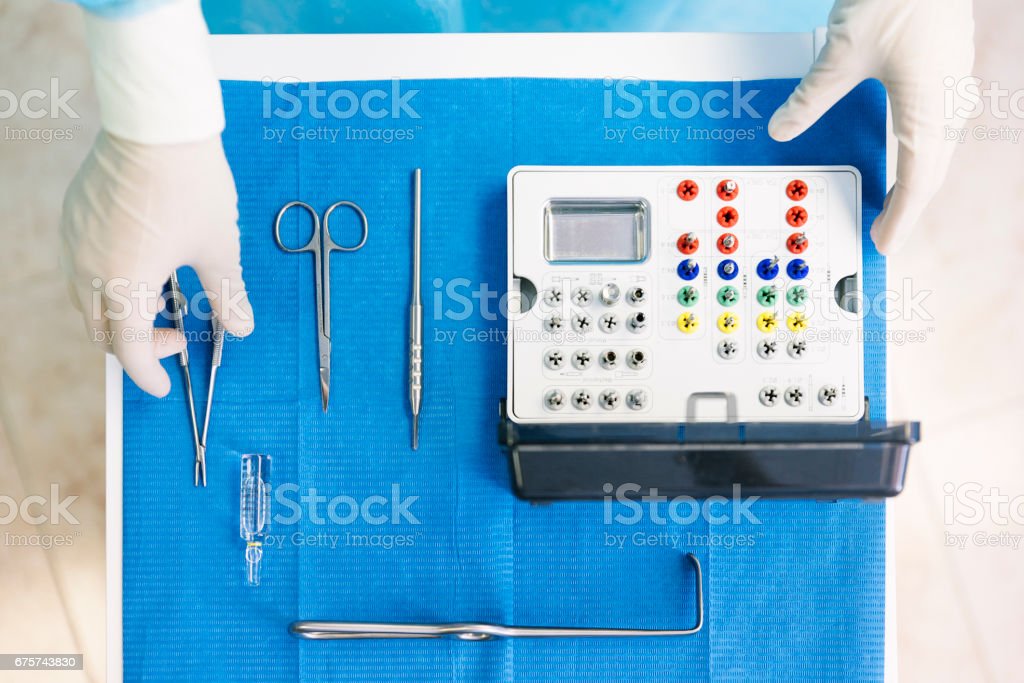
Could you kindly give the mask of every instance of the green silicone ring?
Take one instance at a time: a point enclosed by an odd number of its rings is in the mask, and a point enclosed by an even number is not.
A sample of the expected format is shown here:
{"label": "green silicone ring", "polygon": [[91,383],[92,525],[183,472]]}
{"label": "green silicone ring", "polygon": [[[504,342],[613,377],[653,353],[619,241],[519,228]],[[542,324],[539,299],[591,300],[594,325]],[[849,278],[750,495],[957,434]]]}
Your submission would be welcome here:
{"label": "green silicone ring", "polygon": [[759,304],[765,307],[770,307],[775,305],[778,297],[778,291],[772,286],[768,285],[760,288],[757,294],[757,300]]}
{"label": "green silicone ring", "polygon": [[677,300],[682,306],[691,307],[696,304],[699,298],[698,290],[692,286],[684,286],[677,292]]}
{"label": "green silicone ring", "polygon": [[798,285],[790,288],[787,293],[786,297],[789,304],[795,306],[799,306],[804,304],[809,296],[806,289],[803,285]]}
{"label": "green silicone ring", "polygon": [[734,306],[739,300],[739,292],[735,287],[728,285],[722,287],[717,294],[717,299],[720,305],[725,306]]}

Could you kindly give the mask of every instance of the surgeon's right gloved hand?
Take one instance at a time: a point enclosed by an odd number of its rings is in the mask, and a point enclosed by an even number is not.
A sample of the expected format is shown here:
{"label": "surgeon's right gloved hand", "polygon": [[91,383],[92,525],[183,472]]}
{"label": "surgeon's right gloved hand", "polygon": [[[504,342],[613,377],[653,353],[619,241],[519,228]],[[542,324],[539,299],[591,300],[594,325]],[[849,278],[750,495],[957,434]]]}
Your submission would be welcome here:
{"label": "surgeon's right gloved hand", "polygon": [[255,325],[241,273],[236,189],[220,138],[224,120],[219,83],[213,71],[199,0],[132,1],[118,0],[80,0],[87,7],[86,26],[104,128],[66,193],[61,225],[63,248],[61,258],[73,303],[83,312],[89,335],[102,346],[116,354],[131,379],[146,392],[161,397],[170,390],[170,380],[158,359],[182,350],[186,341],[174,331],[153,329],[162,303],[162,288],[174,269],[188,265],[195,269],[226,332],[244,337]]}
{"label": "surgeon's right gloved hand", "polygon": [[955,146],[945,140],[945,128],[963,128],[964,119],[948,115],[945,98],[949,84],[970,75],[974,58],[972,6],[970,0],[837,0],[830,15],[827,41],[811,71],[769,121],[769,134],[778,141],[787,141],[799,136],[849,91],[865,79],[878,78],[886,87],[892,106],[894,131],[899,144],[896,181],[870,233],[880,253],[892,253],[904,244],[946,175]]}

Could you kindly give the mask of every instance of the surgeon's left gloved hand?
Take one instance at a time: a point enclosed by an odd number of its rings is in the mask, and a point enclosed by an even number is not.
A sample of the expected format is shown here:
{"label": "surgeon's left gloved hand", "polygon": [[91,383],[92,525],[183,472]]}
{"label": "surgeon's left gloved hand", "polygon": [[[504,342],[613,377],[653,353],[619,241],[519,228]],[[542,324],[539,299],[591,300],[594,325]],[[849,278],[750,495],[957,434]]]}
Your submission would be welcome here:
{"label": "surgeon's left gloved hand", "polygon": [[61,225],[63,247],[61,259],[73,303],[82,311],[90,338],[117,355],[129,376],[143,390],[158,397],[169,393],[170,379],[158,360],[181,350],[186,341],[174,330],[154,330],[153,322],[160,309],[162,288],[173,270],[185,265],[194,267],[226,332],[244,337],[255,327],[241,272],[236,189],[219,136],[225,125],[219,83],[214,74],[207,44],[208,33],[197,0],[172,0],[125,15],[136,3],[119,0],[87,0],[86,23],[104,129],[66,193]]}
{"label": "surgeon's left gloved hand", "polygon": [[893,253],[908,241],[911,232],[945,177],[955,145],[945,140],[945,128],[963,128],[963,118],[947,117],[945,97],[949,83],[970,75],[974,58],[972,6],[970,0],[837,0],[830,15],[827,42],[809,74],[771,119],[768,133],[778,141],[788,141],[800,135],[850,90],[867,78],[878,78],[886,87],[892,106],[894,131],[899,143],[897,177],[880,213],[870,233],[880,253]]}

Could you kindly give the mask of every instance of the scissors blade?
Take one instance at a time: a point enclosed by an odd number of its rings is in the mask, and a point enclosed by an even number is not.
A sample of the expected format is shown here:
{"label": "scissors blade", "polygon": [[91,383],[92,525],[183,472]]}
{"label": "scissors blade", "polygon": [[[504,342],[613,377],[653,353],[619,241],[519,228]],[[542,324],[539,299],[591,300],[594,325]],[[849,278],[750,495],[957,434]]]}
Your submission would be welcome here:
{"label": "scissors blade", "polygon": [[331,374],[331,341],[328,335],[321,333],[319,337],[319,354],[320,358],[319,367],[319,375],[323,412],[327,412],[328,408]]}
{"label": "scissors blade", "polygon": [[326,413],[328,408],[330,385],[330,366],[320,366],[320,385],[323,411]]}

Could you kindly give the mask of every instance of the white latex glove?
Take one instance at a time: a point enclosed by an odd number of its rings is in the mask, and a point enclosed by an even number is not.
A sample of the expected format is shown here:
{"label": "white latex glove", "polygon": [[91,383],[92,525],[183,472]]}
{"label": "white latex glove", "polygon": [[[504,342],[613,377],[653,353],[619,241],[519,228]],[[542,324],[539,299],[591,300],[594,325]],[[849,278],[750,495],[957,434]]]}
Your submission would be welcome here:
{"label": "white latex glove", "polygon": [[110,347],[135,383],[146,392],[163,397],[170,389],[169,377],[157,359],[180,351],[185,339],[165,329],[154,335],[153,322],[162,302],[161,292],[173,269],[186,264],[194,267],[210,299],[210,305],[230,334],[243,337],[253,330],[253,318],[242,277],[237,222],[237,196],[219,136],[202,142],[173,145],[142,145],[102,133],[66,194],[61,229],[64,245],[62,260],[74,302],[83,312],[91,339]]}
{"label": "white latex glove", "polygon": [[146,392],[163,397],[170,389],[170,379],[157,359],[181,351],[186,341],[172,330],[153,330],[153,320],[163,305],[162,288],[174,269],[186,265],[194,267],[226,332],[240,337],[252,332],[254,322],[241,273],[236,189],[219,136],[225,124],[220,92],[208,48],[208,32],[197,0],[170,0],[152,9],[120,20],[86,14],[86,28],[104,129],[65,195],[61,229],[63,247],[61,259],[73,303],[83,312],[90,337],[116,354],[129,376]]}
{"label": "white latex glove", "polygon": [[974,59],[972,6],[970,0],[838,0],[830,13],[827,41],[812,69],[769,122],[769,134],[778,141],[789,141],[802,133],[855,86],[867,78],[878,78],[885,86],[891,102],[894,130],[899,143],[896,181],[870,231],[880,253],[892,253],[906,243],[915,224],[942,183],[956,145],[944,140],[946,126],[959,129],[965,124],[963,118],[946,118],[945,96],[948,80],[969,77]]}

